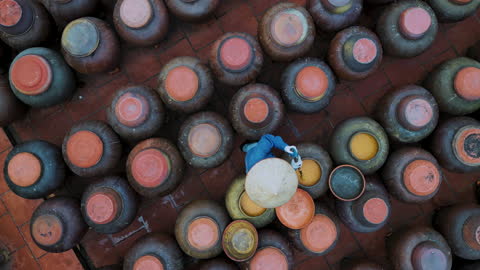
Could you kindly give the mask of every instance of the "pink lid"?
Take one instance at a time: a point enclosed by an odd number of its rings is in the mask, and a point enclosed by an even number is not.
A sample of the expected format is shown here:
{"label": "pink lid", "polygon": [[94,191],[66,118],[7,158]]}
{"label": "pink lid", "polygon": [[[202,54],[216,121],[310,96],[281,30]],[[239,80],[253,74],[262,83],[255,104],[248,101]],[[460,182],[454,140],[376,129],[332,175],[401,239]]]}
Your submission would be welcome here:
{"label": "pink lid", "polygon": [[0,24],[7,27],[13,26],[17,24],[20,20],[22,16],[22,7],[14,0],[4,0],[0,1]]}
{"label": "pink lid", "polygon": [[271,25],[271,29],[272,35],[274,40],[281,45],[286,47],[290,47],[296,45],[300,43],[305,39],[306,33],[307,28],[306,21],[302,13],[295,9],[288,9],[276,14],[272,21]]}
{"label": "pink lid", "polygon": [[232,70],[240,70],[244,68],[251,62],[253,55],[253,50],[251,46],[245,39],[238,37],[233,37],[226,40],[222,45],[220,49],[220,59],[222,64],[226,67]]}
{"label": "pink lid", "polygon": [[117,214],[118,210],[118,204],[117,200],[114,195],[107,192],[100,192],[92,194],[87,200],[86,203],[86,212],[88,216],[94,223],[99,224],[105,224],[109,223],[114,220]]}
{"label": "pink lid", "polygon": [[353,50],[353,56],[356,61],[362,64],[368,64],[370,63],[376,58],[377,54],[377,47],[375,43],[370,39],[366,38],[362,38],[358,40],[354,43]]}
{"label": "pink lid", "polygon": [[409,38],[415,39],[420,37],[424,35],[430,27],[432,23],[432,19],[429,13],[424,9],[420,7],[411,7],[402,12],[399,19],[399,24],[400,30],[403,34]]}
{"label": "pink lid", "polygon": [[133,93],[127,92],[120,97],[115,105],[115,111],[116,117],[120,123],[126,126],[131,127],[135,127],[140,125],[147,119],[149,112],[149,105],[147,101],[143,96]]}
{"label": "pink lid", "polygon": [[123,0],[120,7],[120,17],[123,22],[128,26],[132,28],[141,28],[145,26],[149,22],[153,15],[153,11],[150,2],[147,0]]}
{"label": "pink lid", "polygon": [[146,149],[137,154],[134,158],[131,167],[131,171],[132,175],[136,182],[145,187],[151,188],[156,187],[162,184],[168,177],[171,169],[170,162],[167,156],[162,152],[156,149]]}

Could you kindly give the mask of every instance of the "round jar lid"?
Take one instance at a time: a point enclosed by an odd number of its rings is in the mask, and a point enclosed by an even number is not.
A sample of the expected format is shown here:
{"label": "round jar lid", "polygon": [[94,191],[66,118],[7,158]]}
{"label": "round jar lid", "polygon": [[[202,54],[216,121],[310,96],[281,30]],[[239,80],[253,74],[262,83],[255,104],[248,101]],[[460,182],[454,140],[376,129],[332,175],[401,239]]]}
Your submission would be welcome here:
{"label": "round jar lid", "polygon": [[199,250],[207,250],[213,247],[219,240],[219,234],[220,230],[217,223],[213,219],[209,217],[199,217],[189,224],[187,231],[187,239],[190,245]]}
{"label": "round jar lid", "polygon": [[120,6],[119,15],[120,13],[120,18],[124,24],[131,28],[137,29],[146,26],[149,22],[153,16],[153,10],[151,5],[148,0],[123,0]]}
{"label": "round jar lid", "polygon": [[131,167],[131,172],[133,177],[137,183],[144,187],[148,188],[152,188],[160,186],[169,176],[170,174],[171,167],[169,158],[161,151],[156,149],[151,148],[142,151],[136,155],[133,159]]}
{"label": "round jar lid", "polygon": [[457,94],[464,99],[471,101],[480,100],[480,69],[476,67],[466,67],[459,70],[455,76],[454,83],[454,87]]}
{"label": "round jar lid", "polygon": [[137,259],[134,264],[133,269],[134,270],[164,270],[164,267],[162,263],[157,257],[150,255],[146,255]]}
{"label": "round jar lid", "polygon": [[262,123],[268,117],[269,111],[269,107],[265,100],[261,98],[250,98],[245,104],[243,110],[245,117],[249,122],[259,124],[257,123]]}
{"label": "round jar lid", "polygon": [[254,270],[274,269],[277,270],[288,270],[289,268],[288,261],[286,255],[279,249],[275,247],[270,246],[257,251],[252,259],[249,264],[249,269]]}
{"label": "round jar lid", "polygon": [[97,224],[107,224],[113,221],[117,215],[118,209],[119,208],[117,200],[114,195],[109,192],[98,192],[93,194],[87,199],[86,204],[86,212],[90,220]]}
{"label": "round jar lid", "polygon": [[31,233],[36,242],[44,246],[51,246],[56,244],[62,238],[63,232],[63,225],[61,221],[57,216],[46,214],[47,215],[42,215],[36,218],[33,222],[31,229]]}
{"label": "round jar lid", "polygon": [[401,125],[410,130],[418,130],[424,127],[430,123],[434,117],[434,113],[432,105],[428,101],[421,97],[417,96],[410,96],[403,99],[399,104],[397,111],[398,118]]}
{"label": "round jar lid", "polygon": [[360,38],[354,43],[352,51],[353,58],[359,63],[362,64],[370,64],[377,56],[378,50],[376,45],[371,39],[367,38]]}
{"label": "round jar lid", "polygon": [[21,57],[12,64],[10,75],[10,80],[18,91],[26,95],[38,95],[48,90],[52,82],[52,70],[50,65],[46,59],[38,55],[26,55]]}
{"label": "round jar lid", "polygon": [[243,192],[241,196],[239,201],[241,210],[247,215],[253,217],[259,216],[263,214],[266,210],[266,208],[261,207],[251,200],[247,193]]}
{"label": "round jar lid", "polygon": [[331,191],[334,196],[341,200],[346,201],[352,201],[357,199],[364,193],[365,187],[365,180],[363,175],[359,169],[354,166],[350,165],[342,165],[335,168],[331,173],[329,179],[329,186]]}
{"label": "round jar lid", "polygon": [[17,1],[13,0],[2,0],[4,1],[0,1],[0,25],[7,27],[10,27],[15,25],[19,22],[22,17],[22,12],[23,14],[22,8],[18,3]]}
{"label": "round jar lid", "polygon": [[165,81],[165,88],[169,96],[174,100],[179,102],[183,102],[188,101],[194,98],[197,93],[199,89],[199,78],[196,72],[189,67],[185,66],[180,66],[174,68],[168,72]]}
{"label": "round jar lid", "polygon": [[303,98],[309,101],[318,101],[324,96],[328,89],[329,83],[327,75],[323,70],[318,67],[314,66],[309,66],[304,68],[296,75],[295,84],[295,89],[297,93]]}
{"label": "round jar lid", "polygon": [[299,169],[296,171],[299,181],[300,184],[304,186],[312,186],[318,183],[322,175],[322,171],[321,167],[317,161],[312,159],[303,159],[301,170],[301,174]]}
{"label": "round jar lid", "polygon": [[420,7],[411,7],[402,12],[399,18],[399,28],[400,32],[408,38],[413,39],[417,39],[423,36],[427,32],[430,27],[432,23],[432,19],[429,13],[424,9]]}
{"label": "round jar lid", "polygon": [[234,71],[238,71],[242,70],[248,66],[252,61],[254,54],[253,49],[249,42],[243,38],[239,37],[232,37],[222,42],[222,43],[219,49],[220,53],[219,52],[220,60],[221,64],[227,68]]}
{"label": "round jar lid", "polygon": [[135,93],[127,92],[120,97],[117,101],[115,105],[115,115],[119,122],[126,126],[131,127],[136,127],[140,125],[145,122],[149,115],[149,106],[148,102],[144,97],[140,95]]}
{"label": "round jar lid", "polygon": [[36,183],[40,178],[42,174],[42,164],[40,160],[34,155],[30,153],[26,152],[22,152],[15,155],[10,161],[7,168],[9,179],[16,185],[22,187],[27,187],[32,185]]}
{"label": "round jar lid", "polygon": [[311,223],[300,231],[300,239],[304,246],[309,250],[315,253],[321,253],[325,251],[331,247],[335,242],[338,238],[338,233],[337,228],[335,224],[332,219],[325,215],[321,214],[316,214]]}
{"label": "round jar lid", "polygon": [[385,221],[388,216],[389,212],[389,210],[388,206],[384,200],[383,199],[374,197],[366,201],[363,206],[363,216],[364,216],[366,220],[372,224],[380,224]]}
{"label": "round jar lid", "polygon": [[66,152],[68,160],[74,165],[81,168],[87,168],[95,166],[101,159],[103,155],[104,147],[103,143],[100,137],[96,134],[90,131],[86,130],[81,130],[72,135],[67,141]]}
{"label": "round jar lid", "polygon": [[96,25],[88,19],[82,18],[74,21],[68,24],[64,30],[62,36],[61,43],[64,50],[68,53],[73,56],[80,57],[85,57],[93,54],[98,47],[100,42],[100,35]]}
{"label": "round jar lid", "polygon": [[300,229],[306,227],[312,220],[315,213],[315,205],[313,200],[311,196],[305,191],[301,189],[297,189],[297,190],[293,197],[286,203],[279,207],[275,208],[276,215],[282,224],[288,228],[293,229]]}
{"label": "round jar lid", "polygon": [[446,267],[448,267],[447,258],[444,252],[440,249],[439,249],[437,245],[432,242],[424,242],[415,247],[412,253],[412,263],[415,269],[422,270],[427,270],[431,269],[440,270],[445,270],[450,269]]}
{"label": "round jar lid", "polygon": [[408,191],[418,196],[427,196],[431,194],[436,191],[440,183],[440,173],[437,167],[432,162],[425,160],[416,160],[407,165],[403,173],[403,181]]}
{"label": "round jar lid", "polygon": [[349,146],[351,154],[357,159],[364,161],[373,159],[377,154],[379,150],[378,140],[372,135],[367,133],[357,132],[350,140]]}
{"label": "round jar lid", "polygon": [[478,166],[480,163],[480,128],[475,126],[466,126],[457,131],[457,133],[455,134],[453,142],[454,152],[457,158],[463,163],[469,165]]}
{"label": "round jar lid", "polygon": [[295,9],[286,9],[276,14],[272,20],[271,25],[271,30],[272,36],[274,41],[281,45],[285,47],[290,47],[295,46],[299,44],[304,41],[307,35],[307,28],[308,30],[307,20],[303,14],[299,10]]}
{"label": "round jar lid", "polygon": [[193,127],[190,131],[188,135],[188,143],[189,147],[194,154],[201,157],[210,157],[216,154],[220,148],[222,144],[222,139],[221,134],[218,128],[214,125],[205,123]]}

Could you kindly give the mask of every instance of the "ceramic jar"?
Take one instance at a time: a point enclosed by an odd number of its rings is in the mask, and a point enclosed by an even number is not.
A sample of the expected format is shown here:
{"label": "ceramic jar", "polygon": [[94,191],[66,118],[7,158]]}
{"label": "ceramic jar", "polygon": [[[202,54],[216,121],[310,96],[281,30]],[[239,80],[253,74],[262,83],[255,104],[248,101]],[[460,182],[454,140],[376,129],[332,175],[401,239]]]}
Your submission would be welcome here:
{"label": "ceramic jar", "polygon": [[275,231],[266,229],[259,231],[259,239],[257,251],[253,257],[244,265],[243,269],[260,270],[265,269],[288,270],[293,269],[293,252],[288,241],[279,233]]}

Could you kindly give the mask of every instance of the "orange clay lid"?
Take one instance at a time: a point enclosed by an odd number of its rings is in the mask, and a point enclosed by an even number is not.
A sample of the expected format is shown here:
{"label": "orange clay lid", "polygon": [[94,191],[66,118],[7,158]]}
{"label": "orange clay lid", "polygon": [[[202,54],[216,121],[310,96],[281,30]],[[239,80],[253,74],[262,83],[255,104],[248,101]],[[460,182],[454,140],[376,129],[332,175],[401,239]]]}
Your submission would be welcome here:
{"label": "orange clay lid", "polygon": [[115,115],[119,122],[126,126],[131,127],[135,127],[140,125],[145,122],[149,114],[149,106],[148,102],[144,97],[140,95],[135,93],[127,92],[120,97],[117,101],[115,105]]}
{"label": "orange clay lid", "polygon": [[475,67],[466,67],[458,71],[455,77],[454,82],[454,86],[456,93],[464,99],[471,101],[480,99],[480,69]]}
{"label": "orange clay lid", "polygon": [[118,210],[118,202],[114,195],[109,192],[99,192],[93,194],[87,199],[86,204],[86,212],[88,216],[94,223],[99,224],[105,224],[109,223],[114,220],[117,214]]}
{"label": "orange clay lid", "polygon": [[370,63],[376,58],[377,54],[377,47],[375,43],[370,39],[366,38],[361,38],[354,43],[353,50],[352,54],[353,54],[354,59],[358,62],[362,64],[368,64]]}
{"label": "orange clay lid", "polygon": [[134,264],[133,269],[134,270],[162,270],[165,268],[164,267],[162,263],[157,257],[150,255],[146,255],[137,259]]}
{"label": "orange clay lid", "polygon": [[217,127],[211,124],[199,124],[191,129],[188,136],[188,143],[191,150],[195,155],[202,157],[210,157],[217,153],[222,143],[222,139],[221,134]]}
{"label": "orange clay lid", "polygon": [[199,88],[199,80],[198,76],[194,70],[186,66],[180,66],[174,68],[168,72],[165,81],[165,88],[168,94],[173,100],[181,102],[189,101],[196,95]]}
{"label": "orange clay lid", "polygon": [[148,0],[123,0],[120,6],[120,17],[123,23],[129,27],[136,29],[144,27],[150,21],[153,16],[153,10],[151,5]]}
{"label": "orange clay lid", "polygon": [[323,70],[318,67],[314,66],[309,66],[304,68],[297,74],[295,82],[295,87],[297,94],[298,94],[305,99],[311,101],[317,101],[321,99],[325,94],[328,88],[329,84],[327,74]]}
{"label": "orange clay lid", "polygon": [[253,217],[259,216],[263,214],[266,210],[266,208],[261,207],[251,200],[252,199],[248,196],[247,192],[243,192],[239,199],[240,209],[247,215]]}
{"label": "orange clay lid", "polygon": [[8,27],[16,25],[20,20],[22,16],[22,7],[14,0],[2,0],[4,1],[0,1],[0,25]]}
{"label": "orange clay lid", "polygon": [[274,41],[285,47],[291,47],[297,45],[305,40],[307,33],[307,22],[303,14],[299,10],[293,9],[286,9],[276,14],[273,19],[271,23],[271,33]]}
{"label": "orange clay lid", "polygon": [[72,164],[78,167],[83,168],[87,168],[95,166],[101,159],[103,155],[104,146],[102,141],[98,135],[90,131],[86,130],[81,130],[74,134],[68,139],[66,149],[67,157]]}
{"label": "orange clay lid", "polygon": [[22,187],[26,187],[30,186],[34,184],[38,181],[41,176],[42,172],[42,164],[40,160],[34,155],[30,153],[26,152],[22,152],[15,155],[10,161],[7,168],[9,177],[12,182],[16,185]]}
{"label": "orange clay lid", "polygon": [[131,172],[133,177],[137,183],[144,187],[153,188],[161,185],[168,177],[170,173],[171,167],[170,161],[168,157],[161,151],[156,149],[146,149],[137,154],[134,158],[131,167]]}
{"label": "orange clay lid", "polygon": [[236,71],[241,70],[248,66],[251,62],[253,57],[253,50],[250,44],[244,39],[240,37],[231,37],[223,42],[220,48],[220,60],[223,65],[227,68]]}
{"label": "orange clay lid", "polygon": [[423,270],[428,270],[432,269],[439,270],[444,270],[451,269],[446,267],[448,267],[447,258],[445,254],[435,243],[426,241],[421,243],[413,249],[411,257],[412,264],[414,269]]}
{"label": "orange clay lid", "polygon": [[427,32],[430,27],[432,23],[432,19],[429,13],[424,9],[420,7],[411,7],[402,12],[399,19],[399,28],[402,34],[409,38],[416,39],[421,37]]}
{"label": "orange clay lid", "polygon": [[300,229],[306,227],[312,220],[315,213],[315,205],[313,200],[311,196],[305,191],[301,189],[297,189],[297,190],[293,197],[285,204],[279,207],[275,207],[276,214],[281,223],[287,227],[291,229]]}
{"label": "orange clay lid", "polygon": [[463,240],[472,248],[476,250],[480,250],[480,216],[476,215],[472,215],[472,216],[468,218],[464,224],[462,229],[463,233]]}
{"label": "orange clay lid", "polygon": [[189,224],[187,231],[187,239],[190,245],[199,250],[207,250],[215,245],[219,240],[219,235],[220,231],[218,225],[212,218],[208,217],[199,217]]}
{"label": "orange clay lid", "polygon": [[480,164],[480,128],[473,126],[467,126],[462,128],[455,134],[453,144],[454,148],[454,152],[456,156],[462,163],[470,165],[476,165]]}
{"label": "orange clay lid", "polygon": [[46,214],[47,215],[42,215],[36,218],[33,223],[31,229],[31,233],[36,242],[44,246],[51,246],[55,244],[62,238],[63,232],[63,224],[57,216]]}
{"label": "orange clay lid", "polygon": [[52,82],[52,71],[50,65],[46,59],[41,56],[37,55],[26,55],[21,57],[13,63],[10,73],[10,79],[13,84],[18,91],[26,95],[37,95],[42,93],[46,91],[50,86]]}
{"label": "orange clay lid", "polygon": [[304,246],[309,250],[315,253],[321,253],[325,251],[333,245],[338,238],[337,228],[334,222],[328,216],[320,214],[316,214],[311,223],[300,231],[300,239]]}
{"label": "orange clay lid", "polygon": [[432,162],[425,160],[416,160],[408,164],[403,173],[403,181],[408,191],[418,196],[427,196],[431,194],[436,191],[440,183],[440,173],[438,169]]}
{"label": "orange clay lid", "polygon": [[371,198],[364,203],[363,208],[363,214],[366,220],[371,223],[374,224],[379,224],[383,222],[384,222],[388,215],[389,211],[389,209],[386,203],[383,199],[379,198]]}
{"label": "orange clay lid", "polygon": [[279,248],[269,246],[258,251],[256,253],[252,259],[249,264],[249,270],[288,270],[288,261],[286,256]]}
{"label": "orange clay lid", "polygon": [[408,128],[411,127],[414,129],[418,129],[423,127],[430,123],[433,118],[433,109],[430,103],[424,99],[419,97],[408,97],[403,99],[400,103],[398,107],[398,113],[400,122]]}
{"label": "orange clay lid", "polygon": [[269,108],[267,103],[261,98],[251,98],[245,103],[244,108],[244,114],[247,120],[253,123],[260,123],[264,121],[268,116],[269,112]]}

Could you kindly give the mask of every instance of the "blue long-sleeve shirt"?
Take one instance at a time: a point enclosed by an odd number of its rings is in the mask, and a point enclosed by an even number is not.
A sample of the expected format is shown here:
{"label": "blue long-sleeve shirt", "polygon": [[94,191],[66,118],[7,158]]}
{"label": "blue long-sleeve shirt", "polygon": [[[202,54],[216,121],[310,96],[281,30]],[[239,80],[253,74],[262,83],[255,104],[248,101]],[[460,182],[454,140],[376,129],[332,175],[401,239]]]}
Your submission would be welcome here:
{"label": "blue long-sleeve shirt", "polygon": [[256,146],[249,150],[246,154],[245,160],[246,172],[248,172],[255,164],[264,159],[274,157],[272,152],[272,148],[277,148],[283,151],[287,145],[280,136],[274,136],[270,134],[267,134],[262,136],[260,140],[258,141]]}

